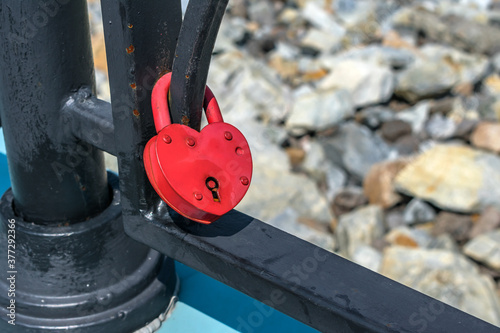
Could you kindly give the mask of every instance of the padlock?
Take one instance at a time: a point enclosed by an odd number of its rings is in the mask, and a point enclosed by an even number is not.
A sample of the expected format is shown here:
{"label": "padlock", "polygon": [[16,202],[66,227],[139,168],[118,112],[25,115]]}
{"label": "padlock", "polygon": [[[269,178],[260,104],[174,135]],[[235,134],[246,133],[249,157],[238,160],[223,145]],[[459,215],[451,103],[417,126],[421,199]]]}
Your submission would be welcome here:
{"label": "padlock", "polygon": [[249,146],[244,136],[236,127],[224,122],[217,101],[207,85],[205,92],[204,108],[208,123],[200,132],[184,125],[171,123],[167,97],[170,86],[171,72],[161,77],[153,88],[151,102],[157,135],[150,139],[144,150],[144,164],[147,175],[153,187],[163,201],[180,214],[192,220],[208,225],[235,207],[242,199],[248,190],[252,176],[252,160]]}

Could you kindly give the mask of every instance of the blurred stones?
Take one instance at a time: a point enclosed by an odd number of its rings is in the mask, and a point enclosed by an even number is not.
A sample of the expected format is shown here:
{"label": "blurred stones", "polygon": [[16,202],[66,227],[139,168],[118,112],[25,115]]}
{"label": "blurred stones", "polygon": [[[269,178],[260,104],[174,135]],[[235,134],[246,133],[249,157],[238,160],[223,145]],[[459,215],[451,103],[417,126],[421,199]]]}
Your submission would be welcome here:
{"label": "blurred stones", "polygon": [[330,73],[317,85],[321,89],[329,89],[334,88],[347,90],[351,94],[354,105],[359,107],[382,103],[387,101],[392,96],[394,88],[394,77],[392,73],[388,68],[372,64],[358,60],[344,60],[339,62],[330,68]]}
{"label": "blurred stones", "polygon": [[497,271],[500,271],[500,230],[496,230],[491,232],[480,235],[476,237],[471,240],[465,245],[463,250],[465,254],[474,259],[478,261],[483,263],[489,267]]}
{"label": "blurred stones", "polygon": [[475,146],[479,148],[485,149],[496,153],[500,153],[500,123],[483,122],[478,124],[471,136],[471,143]]}
{"label": "blurred stones", "polygon": [[398,160],[381,162],[373,165],[370,169],[364,180],[363,185],[365,195],[368,197],[370,204],[375,205],[379,205],[384,208],[389,208],[401,201],[402,197],[395,191],[394,180],[396,176],[410,161],[403,159]]}
{"label": "blurred stones", "polygon": [[335,250],[335,241],[333,237],[327,234],[317,231],[298,222],[299,215],[293,208],[287,207],[284,211],[268,221],[269,224],[293,235],[330,251]]}
{"label": "blurred stones", "polygon": [[409,225],[433,221],[436,216],[435,210],[428,204],[421,200],[417,199],[412,199],[408,204],[404,211],[403,215],[405,223]]}
{"label": "blurred stones", "polygon": [[438,45],[428,45],[420,49],[420,57],[406,70],[399,75],[395,93],[400,96],[413,103],[426,98],[438,97],[450,91],[455,85],[463,83],[469,83],[474,84],[484,77],[489,65],[488,59],[482,56],[467,54],[451,48]]}
{"label": "blurred stones", "polygon": [[394,26],[397,27],[411,28],[415,31],[420,31],[428,40],[439,42],[453,46],[466,51],[470,51],[492,55],[499,51],[499,46],[498,37],[500,34],[500,28],[493,26],[466,20],[456,16],[441,17],[424,9],[408,7],[398,11],[392,20]]}
{"label": "blurred stones", "polygon": [[391,151],[385,142],[377,135],[364,126],[353,123],[347,123],[340,127],[339,131],[333,136],[323,141],[326,157],[333,163],[343,167],[354,177],[361,181],[366,175],[372,165],[388,158]]}
{"label": "blurred stones", "polygon": [[441,208],[462,212],[476,212],[493,203],[500,204],[500,158],[496,156],[471,149],[465,146],[437,145],[418,157],[401,171],[396,178],[396,188],[404,193],[429,201]]}
{"label": "blurred stones", "polygon": [[440,114],[433,114],[426,125],[426,131],[432,139],[441,140],[445,140],[450,138],[454,136],[456,132],[457,128],[457,124],[451,119],[447,117]]}
{"label": "blurred stones", "polygon": [[325,91],[308,93],[300,95],[294,103],[291,113],[286,122],[286,127],[293,135],[302,135],[310,131],[316,131],[326,129],[338,123],[342,120],[354,114],[354,111],[350,94],[344,90],[331,89]]}
{"label": "blurred stones", "polygon": [[416,229],[412,229],[405,226],[401,226],[393,229],[385,236],[385,240],[392,245],[401,246],[411,248],[425,248],[431,243],[432,239],[426,231]]}
{"label": "blurred stones", "polygon": [[358,207],[362,206],[368,203],[368,201],[364,194],[362,189],[355,187],[347,187],[336,194],[335,198],[334,198],[332,207],[334,214],[338,217],[345,214],[350,212]]}
{"label": "blurred stones", "polygon": [[389,277],[450,305],[476,316],[495,325],[500,325],[500,307],[492,279],[479,273],[478,268],[461,254],[444,250],[413,249],[408,247],[393,246],[386,249],[380,272]]}
{"label": "blurred stones", "polygon": [[378,107],[369,107],[362,110],[356,113],[356,121],[364,125],[373,130],[378,129],[382,123],[387,122],[393,120],[395,116],[392,110],[386,107],[382,107],[376,106]]}
{"label": "blurred stones", "polygon": [[472,226],[472,221],[470,216],[465,215],[461,215],[448,212],[440,212],[436,218],[436,221],[433,227],[432,232],[433,236],[438,236],[444,234],[448,234],[452,236],[458,243],[462,242],[467,241],[470,230]]}
{"label": "blurred stones", "polygon": [[381,263],[383,258],[381,253],[372,247],[368,245],[359,245],[355,250],[352,256],[352,260],[358,264],[367,268],[373,271],[378,272],[380,269]]}
{"label": "blurred stones", "polygon": [[472,239],[480,235],[485,233],[490,232],[500,227],[500,208],[492,206],[488,206],[483,212],[478,220],[473,226],[469,233],[468,238]]}
{"label": "blurred stones", "polygon": [[380,134],[385,140],[390,142],[394,142],[401,137],[405,136],[412,133],[412,129],[411,125],[401,120],[397,119],[395,120],[388,121],[382,124]]}
{"label": "blurred stones", "polygon": [[384,234],[383,215],[382,209],[378,206],[371,206],[364,207],[344,215],[340,217],[338,226],[336,232],[338,238],[340,253],[349,258],[352,258],[358,247],[365,245],[371,245],[374,240],[382,238]]}

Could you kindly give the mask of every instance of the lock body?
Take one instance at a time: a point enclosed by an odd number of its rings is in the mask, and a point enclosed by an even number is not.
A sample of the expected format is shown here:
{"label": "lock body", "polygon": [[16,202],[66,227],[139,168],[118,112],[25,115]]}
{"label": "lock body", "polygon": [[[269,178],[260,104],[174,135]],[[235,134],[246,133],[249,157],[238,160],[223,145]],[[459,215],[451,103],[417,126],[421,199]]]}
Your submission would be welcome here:
{"label": "lock body", "polygon": [[[238,129],[231,125],[223,122],[216,101],[211,92],[207,89],[204,106],[210,123],[199,132],[185,125],[165,123],[167,109],[166,102],[166,95],[169,85],[169,73],[158,81],[159,88],[155,87],[152,98],[153,112],[155,116],[155,125],[160,132],[148,142],[144,151],[144,163],[146,172],[151,183],[157,193],[169,206],[182,215],[192,220],[202,223],[209,224],[236,206],[245,195],[250,185],[252,174],[252,160],[249,146],[244,136]],[[156,123],[157,115],[161,115],[160,124]],[[157,103],[160,98],[164,98],[165,102]]]}

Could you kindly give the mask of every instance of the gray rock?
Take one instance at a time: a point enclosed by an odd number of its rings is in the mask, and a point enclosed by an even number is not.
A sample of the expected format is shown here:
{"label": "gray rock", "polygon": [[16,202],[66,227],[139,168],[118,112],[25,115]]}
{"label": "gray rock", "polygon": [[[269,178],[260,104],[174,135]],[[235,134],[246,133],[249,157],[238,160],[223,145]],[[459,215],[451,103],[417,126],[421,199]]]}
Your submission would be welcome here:
{"label": "gray rock", "polygon": [[403,246],[411,248],[427,248],[432,241],[432,238],[426,231],[422,230],[409,228],[406,226],[402,226],[391,230],[385,237],[385,239],[389,244]]}
{"label": "gray rock", "polygon": [[333,163],[343,167],[353,176],[360,180],[364,178],[372,165],[388,158],[391,154],[391,150],[387,145],[378,135],[374,134],[364,126],[353,123],[347,123],[341,127],[338,133],[334,136],[324,141],[325,153],[327,158]]}
{"label": "gray rock", "polygon": [[428,204],[421,200],[417,199],[412,199],[405,209],[403,214],[405,223],[410,225],[413,224],[426,222],[433,221],[436,216],[435,210]]}
{"label": "gray rock", "polygon": [[378,251],[372,247],[367,245],[361,245],[356,248],[353,254],[352,259],[356,263],[369,269],[373,271],[378,272],[380,268],[382,261],[382,254]]}
{"label": "gray rock", "polygon": [[420,156],[402,170],[396,178],[395,185],[398,190],[416,197],[429,201],[443,209],[466,213],[478,212],[490,205],[500,205],[500,157],[472,149],[466,146],[452,145],[437,145]]}
{"label": "gray rock", "polygon": [[326,187],[327,185],[326,195],[328,202],[332,202],[335,197],[342,189],[346,183],[347,179],[347,175],[344,170],[330,163],[327,163],[327,167],[325,175],[326,175]]}
{"label": "gray rock", "polygon": [[275,10],[273,2],[265,1],[252,1],[250,6],[248,8],[248,13],[250,20],[258,23],[262,26],[266,26],[270,27],[274,24],[275,18]]}
{"label": "gray rock", "polygon": [[324,130],[337,124],[344,119],[353,115],[354,110],[350,94],[345,90],[330,89],[330,90],[309,93],[300,95],[293,105],[291,113],[286,122],[286,127],[293,135],[301,135],[309,131],[313,131]]}
{"label": "gray rock", "polygon": [[300,44],[306,47],[310,47],[324,53],[328,53],[339,48],[342,40],[342,36],[336,36],[326,31],[312,28],[306,32],[305,36],[301,39]]}
{"label": "gray rock", "polygon": [[387,141],[394,142],[401,137],[408,135],[412,133],[412,128],[410,124],[406,122],[399,119],[395,119],[384,123],[381,128],[380,131],[381,136]]}
{"label": "gray rock", "polygon": [[409,109],[396,113],[396,118],[402,120],[411,124],[413,133],[417,134],[422,132],[427,121],[429,113],[430,107],[430,103],[427,101],[422,101],[413,107]]}
{"label": "gray rock", "polygon": [[371,245],[374,240],[382,238],[384,234],[383,215],[382,209],[378,206],[367,206],[350,213],[344,215],[340,218],[336,233],[339,244],[340,253],[348,258],[352,258],[358,247],[364,245]]}
{"label": "gray rock", "polygon": [[344,27],[337,22],[334,17],[324,10],[322,6],[312,1],[308,1],[305,6],[302,13],[303,17],[316,27],[338,38],[342,38],[345,34],[346,31]]}
{"label": "gray rock", "polygon": [[369,45],[365,47],[350,49],[335,55],[336,56],[325,56],[320,58],[320,60],[325,67],[332,68],[340,61],[347,60],[356,60],[382,67],[403,69],[407,67],[415,61],[416,57],[415,53],[413,51],[406,49],[397,49],[395,48],[377,45]]}
{"label": "gray rock", "polygon": [[468,51],[482,53],[490,55],[497,53],[499,50],[498,36],[500,35],[500,28],[493,26],[466,20],[458,16],[450,15],[445,17],[441,17],[424,9],[417,9],[410,7],[405,7],[393,16],[392,21],[395,27],[410,28],[414,30],[423,32],[428,39],[433,41],[440,42]]}
{"label": "gray rock", "polygon": [[428,98],[439,96],[448,92],[457,84],[466,83],[475,84],[486,75],[489,65],[488,59],[483,56],[467,54],[452,48],[438,45],[427,45],[421,49],[421,56],[407,69],[400,73],[395,91],[396,95],[400,96],[413,103]]}
{"label": "gray rock", "polygon": [[382,274],[461,310],[469,313],[495,325],[500,325],[500,306],[493,281],[490,277],[480,274],[476,266],[460,254],[444,250],[413,249],[405,247],[394,246],[386,249],[381,269]]}
{"label": "gray rock", "polygon": [[267,222],[269,224],[275,227],[293,235],[316,245],[330,251],[334,251],[336,247],[334,237],[331,235],[317,231],[298,222],[299,214],[292,208],[288,207],[282,212]]}
{"label": "gray rock", "polygon": [[364,109],[360,111],[356,114],[356,120],[362,124],[373,130],[378,129],[382,123],[390,121],[394,119],[395,115],[393,111],[389,108],[378,106],[373,107],[369,107]]}
{"label": "gray rock", "polygon": [[361,206],[367,205],[368,201],[366,197],[363,192],[362,188],[354,186],[350,186],[339,191],[334,198],[332,203],[332,207],[334,214],[338,217],[345,214],[350,212]]}
{"label": "gray rock", "polygon": [[496,230],[494,231],[480,235],[471,240],[465,245],[463,249],[464,253],[475,260],[483,263],[489,267],[498,271],[500,271],[500,230]]}
{"label": "gray rock", "polygon": [[254,167],[254,172],[251,185],[246,195],[236,209],[262,220],[266,221],[278,214],[288,207],[294,207],[300,217],[314,220],[327,225],[332,221],[333,217],[329,209],[328,203],[325,197],[319,192],[315,183],[305,176],[293,174],[287,171],[268,168],[260,168]]}
{"label": "gray rock", "polygon": [[500,208],[491,206],[485,209],[482,213],[478,221],[474,224],[469,233],[468,238],[474,238],[480,235],[485,233],[490,232],[500,227]]}
{"label": "gray rock", "polygon": [[433,114],[429,120],[426,126],[426,130],[430,137],[437,140],[445,140],[450,138],[454,136],[456,132],[457,128],[457,124],[451,119],[447,117],[440,114]]}
{"label": "gray rock", "polygon": [[321,89],[330,89],[334,88],[341,89],[345,89],[351,93],[353,102],[356,107],[361,107],[386,102],[392,96],[394,89],[394,77],[391,71],[386,67],[370,64],[360,60],[351,60],[347,60],[339,61],[336,65],[332,67],[330,73],[317,85]]}
{"label": "gray rock", "polygon": [[496,72],[500,72],[500,53],[497,53],[492,59],[492,63]]}
{"label": "gray rock", "polygon": [[427,248],[430,249],[436,249],[445,250],[458,253],[460,252],[460,250],[457,244],[453,238],[448,234],[442,234],[440,235],[432,238],[432,241],[428,244]]}

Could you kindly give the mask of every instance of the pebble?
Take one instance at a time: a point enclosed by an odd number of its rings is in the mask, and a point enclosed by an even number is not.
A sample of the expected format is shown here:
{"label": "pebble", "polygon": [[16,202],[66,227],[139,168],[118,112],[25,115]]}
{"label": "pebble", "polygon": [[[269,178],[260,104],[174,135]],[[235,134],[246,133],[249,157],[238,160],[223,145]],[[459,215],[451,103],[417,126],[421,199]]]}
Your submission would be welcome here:
{"label": "pebble", "polygon": [[468,239],[468,236],[472,226],[472,220],[470,216],[451,213],[449,212],[441,212],[437,215],[435,223],[432,230],[432,234],[436,236],[444,234],[448,234],[452,237],[458,242],[462,243]]}
{"label": "pebble", "polygon": [[352,258],[358,247],[364,245],[371,245],[374,240],[382,238],[385,230],[383,222],[383,210],[378,206],[373,205],[360,208],[350,213],[344,215],[340,217],[336,233],[338,241],[340,253],[348,258]]}
{"label": "pebble", "polygon": [[466,259],[462,254],[445,250],[412,248],[397,246],[391,246],[385,250],[380,272],[384,275],[459,309],[478,317],[495,325],[500,325],[500,304],[496,294],[493,280],[489,277],[480,274],[478,269],[471,261]]}
{"label": "pebble", "polygon": [[386,67],[379,66],[359,60],[354,60],[348,59],[340,61],[330,68],[330,72],[318,85],[318,89],[329,89],[334,88],[347,90],[351,95],[355,107],[362,107],[370,105],[382,103],[388,101],[392,95],[394,90],[394,74]]}
{"label": "pebble", "polygon": [[484,210],[476,223],[472,227],[468,235],[468,238],[471,239],[485,233],[490,232],[500,227],[500,208],[492,206],[489,206]]}
{"label": "pebble", "polygon": [[357,187],[352,186],[343,189],[339,191],[336,195],[333,200],[332,208],[335,215],[338,217],[345,214],[350,212],[355,209],[368,203],[368,201],[364,194],[362,189]]}
{"label": "pebble", "polygon": [[489,267],[497,271],[500,271],[500,230],[495,230],[478,236],[469,241],[463,248],[464,253],[475,260],[483,263]]}
{"label": "pebble", "polygon": [[375,164],[371,167],[363,182],[364,193],[369,200],[370,204],[379,205],[384,208],[389,208],[400,202],[403,198],[396,191],[394,185],[394,180],[397,175],[409,162],[407,159],[399,159],[392,161],[386,161]]}
{"label": "pebble", "polygon": [[327,129],[339,123],[344,119],[353,115],[354,110],[350,94],[345,90],[331,89],[323,91],[300,95],[294,103],[290,114],[286,122],[286,128],[294,135],[303,135],[310,131],[317,131]]}
{"label": "pebble", "polygon": [[480,122],[477,126],[473,132],[470,139],[472,144],[476,147],[488,150],[496,153],[500,153],[500,123],[484,122]]}
{"label": "pebble", "polygon": [[411,225],[419,223],[423,223],[432,221],[436,218],[436,213],[433,207],[432,207],[424,201],[415,198],[410,201],[406,207],[403,214],[404,220],[406,224]]}
{"label": "pebble", "polygon": [[396,178],[395,185],[397,189],[407,194],[430,202],[443,209],[466,213],[477,212],[491,204],[500,204],[500,157],[472,149],[466,146],[454,145],[437,145],[419,156],[402,170]]}
{"label": "pebble", "polygon": [[326,157],[333,163],[345,168],[349,174],[361,182],[364,178],[373,164],[377,163],[386,159],[390,156],[391,150],[387,144],[376,134],[372,133],[369,129],[364,126],[351,122],[341,126],[338,132],[333,136],[323,141]]}
{"label": "pebble", "polygon": [[412,129],[411,125],[406,122],[402,120],[396,119],[383,123],[382,128],[381,126],[380,134],[385,140],[390,142],[394,142],[401,137],[405,136],[412,133]]}

